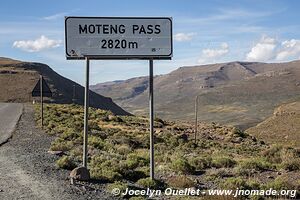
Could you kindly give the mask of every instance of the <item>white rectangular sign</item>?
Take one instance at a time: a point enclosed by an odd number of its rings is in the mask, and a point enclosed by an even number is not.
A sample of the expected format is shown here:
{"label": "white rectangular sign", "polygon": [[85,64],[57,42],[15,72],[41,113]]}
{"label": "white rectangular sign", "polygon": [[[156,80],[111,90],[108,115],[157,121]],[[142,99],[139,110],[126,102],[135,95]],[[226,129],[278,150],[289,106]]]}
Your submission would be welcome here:
{"label": "white rectangular sign", "polygon": [[171,59],[173,47],[172,42],[172,18],[156,17],[152,18],[148,17],[137,18],[131,17],[65,17],[65,32],[66,54],[67,59],[83,59],[87,57],[95,59]]}

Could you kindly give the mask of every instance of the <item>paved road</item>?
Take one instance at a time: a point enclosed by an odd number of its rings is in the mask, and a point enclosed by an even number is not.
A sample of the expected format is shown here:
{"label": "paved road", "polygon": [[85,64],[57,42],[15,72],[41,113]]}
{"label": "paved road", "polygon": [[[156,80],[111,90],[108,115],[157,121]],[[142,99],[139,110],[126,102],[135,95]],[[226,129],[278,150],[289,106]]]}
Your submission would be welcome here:
{"label": "paved road", "polygon": [[57,169],[55,162],[59,157],[48,153],[50,145],[56,137],[48,135],[42,130],[36,127],[36,124],[34,118],[34,108],[28,104],[24,104],[23,112],[13,134],[12,140],[0,146],[0,200],[86,200],[90,199],[97,200],[109,200],[118,199],[105,192],[103,184],[93,185],[89,182],[83,183],[77,182],[73,185],[70,184],[70,180],[68,178],[70,171]]}
{"label": "paved road", "polygon": [[12,136],[12,132],[13,132],[20,117],[22,113],[23,109],[23,105],[18,103],[0,103],[0,146],[3,142],[4,143]]}

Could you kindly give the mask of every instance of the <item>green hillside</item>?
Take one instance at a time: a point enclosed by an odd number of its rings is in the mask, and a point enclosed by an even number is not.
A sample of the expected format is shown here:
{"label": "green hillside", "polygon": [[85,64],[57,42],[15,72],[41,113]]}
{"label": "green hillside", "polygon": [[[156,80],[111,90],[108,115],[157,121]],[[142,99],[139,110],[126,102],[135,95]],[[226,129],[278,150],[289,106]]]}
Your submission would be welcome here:
{"label": "green hillside", "polygon": [[[117,116],[108,111],[97,109],[90,109],[88,152],[88,165],[93,179],[107,184],[107,190],[117,186],[121,188],[132,187],[152,187],[159,188],[172,187],[177,188],[194,187],[204,189],[211,189],[215,188],[230,189],[243,188],[262,189],[271,187],[292,189],[299,187],[300,183],[294,180],[300,179],[300,169],[299,150],[285,147],[267,145],[262,141],[231,126],[224,126],[214,123],[199,123],[199,138],[195,143],[193,132],[193,126],[189,124],[167,121],[157,118],[155,120],[155,170],[157,181],[146,179],[149,175],[149,122],[147,118],[134,116]],[[72,169],[80,164],[82,160],[82,150],[83,110],[81,106],[73,105],[47,104],[45,108],[45,117],[44,121],[46,132],[57,137],[50,146],[50,150],[64,152],[63,156],[59,158],[56,164],[61,168]],[[38,125],[40,119],[39,112],[35,112]]]}

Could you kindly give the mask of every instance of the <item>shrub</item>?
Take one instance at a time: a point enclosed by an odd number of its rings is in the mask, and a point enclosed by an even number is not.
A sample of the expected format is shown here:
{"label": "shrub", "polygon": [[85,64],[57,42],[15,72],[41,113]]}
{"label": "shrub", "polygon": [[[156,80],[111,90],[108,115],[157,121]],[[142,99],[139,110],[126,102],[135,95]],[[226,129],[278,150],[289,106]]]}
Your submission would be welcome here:
{"label": "shrub", "polygon": [[115,181],[114,183],[108,184],[107,189],[110,193],[114,190],[113,189],[117,188],[121,191],[120,194],[124,192],[125,192],[128,187],[129,186],[125,183],[120,181]]}
{"label": "shrub", "polygon": [[221,179],[225,177],[229,177],[232,176],[232,172],[231,174],[230,170],[226,169],[223,168],[223,169],[214,170],[207,174],[206,179],[208,180],[212,180],[212,181],[214,180]]}
{"label": "shrub", "polygon": [[251,159],[245,160],[241,162],[239,167],[242,169],[247,170],[248,170],[265,171],[269,169],[273,169],[273,166],[268,162],[262,159],[258,158],[254,159],[254,158]]}
{"label": "shrub", "polygon": [[146,198],[139,196],[135,197],[132,197],[128,200],[145,200]]}
{"label": "shrub", "polygon": [[148,177],[148,178],[139,179],[136,183],[141,186],[145,188],[159,188],[162,184],[161,182],[156,180],[152,180],[152,179]]}
{"label": "shrub", "polygon": [[270,182],[269,182],[263,186],[264,190],[265,188],[266,190],[271,188],[275,190],[285,190],[283,189],[290,190],[294,188],[293,184],[292,186],[287,179],[281,177],[277,177],[276,179]]}
{"label": "shrub", "polygon": [[127,170],[126,172],[125,170],[123,176],[127,178],[125,179],[132,181],[136,181],[143,178],[146,178],[147,176],[145,172],[141,170]]}
{"label": "shrub", "polygon": [[150,176],[149,167],[150,166],[142,166],[144,167],[139,167],[134,170],[137,171],[144,173],[146,176]]}
{"label": "shrub", "polygon": [[209,157],[204,157],[202,158],[193,158],[189,160],[189,163],[197,170],[203,170],[207,168],[210,168],[212,164],[212,159]]}
{"label": "shrub", "polygon": [[247,186],[246,181],[239,177],[235,178],[236,177],[232,177],[227,179],[221,183],[221,188],[228,189],[238,189],[236,188],[243,189],[248,189],[248,184]]}
{"label": "shrub", "polygon": [[194,181],[186,176],[174,176],[172,177],[167,180],[167,184],[172,187],[179,188],[188,188],[195,187],[196,185]]}
{"label": "shrub", "polygon": [[180,159],[177,159],[172,162],[172,166],[173,170],[177,171],[175,172],[180,172],[184,174],[193,174],[195,172],[195,168],[189,164],[187,160],[182,158],[178,158]]}
{"label": "shrub", "polygon": [[100,156],[99,154],[92,156],[90,164],[91,174],[93,178],[101,180],[105,180],[111,182],[118,180],[120,180],[124,177],[122,175],[127,169],[121,156],[117,154],[109,153],[102,151],[102,153]]}
{"label": "shrub", "polygon": [[121,174],[115,171],[107,169],[91,168],[90,173],[91,173],[91,177],[94,179],[107,181],[112,182],[120,180],[123,178]]}
{"label": "shrub", "polygon": [[135,153],[132,153],[127,155],[126,163],[129,169],[133,169],[139,166],[140,167],[147,166],[149,162],[148,163],[148,159],[144,159],[146,158],[140,156]]}
{"label": "shrub", "polygon": [[77,160],[81,160],[80,161],[82,160],[83,151],[81,146],[78,146],[76,147],[71,150],[70,149],[69,155]]}
{"label": "shrub", "polygon": [[119,154],[124,155],[125,155],[129,154],[132,150],[129,145],[125,144],[120,145],[116,146],[116,150]]}
{"label": "shrub", "polygon": [[289,171],[293,171],[300,170],[300,159],[294,159],[292,160],[288,160],[283,162],[280,166],[282,168]]}
{"label": "shrub", "polygon": [[71,141],[65,141],[59,138],[58,139],[51,143],[51,145],[50,150],[55,151],[64,151],[62,152],[68,151],[73,148],[73,142]]}
{"label": "shrub", "polygon": [[88,139],[88,144],[98,149],[103,149],[103,148],[105,145],[103,141],[100,137],[98,137],[91,135],[93,136],[89,136]]}
{"label": "shrub", "polygon": [[100,131],[101,129],[98,124],[98,121],[94,120],[89,120],[88,125],[90,130],[96,130]]}
{"label": "shrub", "polygon": [[275,145],[273,146],[272,146],[268,149],[262,152],[262,154],[266,159],[268,162],[275,163],[281,163],[282,161],[281,157],[281,153],[282,147],[280,146]]}
{"label": "shrub", "polygon": [[234,126],[230,132],[231,135],[234,135],[242,138],[246,138],[247,136],[248,135],[244,132],[235,127]]}
{"label": "shrub", "polygon": [[253,190],[257,190],[261,189],[261,187],[260,183],[256,180],[252,179],[253,180],[249,179],[251,180],[247,180],[247,184],[249,187],[250,188]]}
{"label": "shrub", "polygon": [[157,122],[161,123],[161,124],[165,125],[165,121],[157,117],[155,117],[154,121]]}
{"label": "shrub", "polygon": [[218,158],[214,158],[212,161],[212,166],[217,168],[221,168],[223,167],[227,168],[234,167],[236,165],[236,161],[228,157],[216,157]]}
{"label": "shrub", "polygon": [[62,157],[56,161],[56,164],[59,168],[71,170],[75,168],[76,166],[75,162],[74,164],[73,158],[72,160],[69,156],[64,156]]}
{"label": "shrub", "polygon": [[300,167],[300,162],[298,157],[297,152],[295,149],[282,147],[282,146],[275,145],[271,147],[263,152],[262,154],[266,159],[268,161],[272,163],[280,164],[282,164],[278,166],[280,167],[287,170],[292,171],[298,170]]}
{"label": "shrub", "polygon": [[65,128],[65,129],[61,135],[60,136],[61,139],[68,141],[70,141],[79,137],[80,137],[78,133],[71,128]]}

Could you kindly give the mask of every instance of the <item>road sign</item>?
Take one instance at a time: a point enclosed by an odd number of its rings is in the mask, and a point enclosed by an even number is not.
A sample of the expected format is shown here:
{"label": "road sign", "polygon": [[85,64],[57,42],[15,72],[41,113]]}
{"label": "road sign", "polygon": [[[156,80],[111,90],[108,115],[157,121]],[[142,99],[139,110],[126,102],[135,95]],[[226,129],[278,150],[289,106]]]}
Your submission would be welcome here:
{"label": "road sign", "polygon": [[41,107],[41,126],[43,129],[43,97],[52,97],[52,93],[48,85],[44,79],[42,75],[41,74],[39,80],[32,91],[32,97],[40,97]]}
{"label": "road sign", "polygon": [[162,18],[156,17],[152,18],[148,17],[137,18],[131,17],[65,17],[65,29],[66,55],[67,59],[84,59],[88,57],[92,59],[171,59],[172,55],[172,18],[160,17]]}
{"label": "road sign", "polygon": [[[45,78],[40,78],[38,82],[36,84],[33,90],[32,91],[32,97],[40,97],[41,95],[41,90],[42,89],[42,93],[43,96],[46,97],[52,97],[52,93],[48,85],[44,79]],[[42,79],[42,87],[43,88],[41,88],[41,84],[40,82]]]}
{"label": "road sign", "polygon": [[130,17],[65,17],[65,35],[66,59],[85,59],[86,61],[84,107],[84,120],[83,143],[83,167],[87,168],[87,157],[88,147],[87,149],[89,127],[88,126],[89,89],[89,77],[90,59],[149,59],[149,104],[150,138],[150,177],[153,181],[155,177],[154,171],[154,135],[153,82],[153,59],[171,59],[173,50],[172,41],[172,18],[162,17],[153,17],[155,18],[145,17],[138,18]]}

